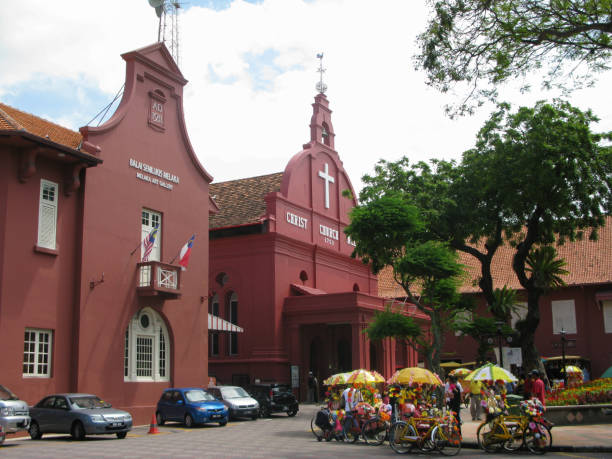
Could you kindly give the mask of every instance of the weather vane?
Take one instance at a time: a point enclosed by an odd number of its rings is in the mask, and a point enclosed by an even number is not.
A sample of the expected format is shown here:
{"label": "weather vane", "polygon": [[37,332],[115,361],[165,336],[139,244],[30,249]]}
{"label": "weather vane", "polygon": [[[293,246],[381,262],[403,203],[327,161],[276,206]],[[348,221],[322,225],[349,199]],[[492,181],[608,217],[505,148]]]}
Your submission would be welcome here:
{"label": "weather vane", "polygon": [[319,69],[316,71],[320,73],[320,81],[316,84],[316,88],[319,92],[319,93],[323,94],[325,93],[327,89],[327,85],[323,83],[323,73],[327,70],[325,69],[324,69],[322,65],[323,53],[319,53],[318,52],[317,57],[320,61]]}

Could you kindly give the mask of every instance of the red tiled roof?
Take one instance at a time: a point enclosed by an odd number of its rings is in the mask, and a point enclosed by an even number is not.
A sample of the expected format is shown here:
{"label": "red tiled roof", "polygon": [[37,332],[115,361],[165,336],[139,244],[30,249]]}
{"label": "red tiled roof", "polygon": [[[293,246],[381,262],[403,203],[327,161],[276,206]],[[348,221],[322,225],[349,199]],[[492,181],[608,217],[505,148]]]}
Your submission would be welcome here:
{"label": "red tiled roof", "polygon": [[65,146],[75,150],[79,150],[82,140],[81,134],[36,116],[19,110],[4,104],[0,103],[0,130],[24,131],[37,136]]}
{"label": "red tiled roof", "polygon": [[[568,242],[561,246],[557,246],[558,255],[565,260],[567,264],[564,268],[570,273],[562,277],[568,286],[612,283],[612,217],[607,217],[605,226],[599,229],[599,240],[589,242],[587,234],[582,241]],[[494,288],[501,288],[505,285],[509,288],[516,290],[522,289],[511,267],[514,249],[506,245],[498,249],[492,261],[492,272]],[[461,288],[462,293],[476,293],[481,292],[475,280],[480,276],[480,265],[475,258],[460,251],[460,262],[466,266],[467,277]],[[394,281],[392,267],[387,267],[378,274],[378,290],[379,296],[388,297],[404,297],[404,290]]]}
{"label": "red tiled roof", "polygon": [[209,193],[219,207],[219,212],[211,216],[209,227],[214,229],[258,223],[260,222],[260,217],[265,213],[266,205],[264,198],[268,193],[280,191],[283,172],[267,175],[211,184]]}

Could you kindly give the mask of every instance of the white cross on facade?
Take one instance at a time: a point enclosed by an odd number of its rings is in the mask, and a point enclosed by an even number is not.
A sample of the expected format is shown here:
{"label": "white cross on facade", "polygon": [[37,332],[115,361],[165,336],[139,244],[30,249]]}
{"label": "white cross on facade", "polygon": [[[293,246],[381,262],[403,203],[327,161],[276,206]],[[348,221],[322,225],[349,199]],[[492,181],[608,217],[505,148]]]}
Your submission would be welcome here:
{"label": "white cross on facade", "polygon": [[334,177],[330,176],[328,170],[328,163],[325,163],[325,170],[323,171],[319,171],[318,174],[320,178],[322,178],[325,182],[325,208],[329,208],[330,207],[329,200],[329,184],[335,182]]}

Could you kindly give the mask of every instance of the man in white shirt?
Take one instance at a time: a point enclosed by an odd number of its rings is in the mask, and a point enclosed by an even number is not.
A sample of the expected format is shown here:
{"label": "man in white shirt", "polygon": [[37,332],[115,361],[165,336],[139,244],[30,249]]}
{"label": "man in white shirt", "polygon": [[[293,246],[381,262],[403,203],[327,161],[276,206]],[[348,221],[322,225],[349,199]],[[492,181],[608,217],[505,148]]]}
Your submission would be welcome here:
{"label": "man in white shirt", "polygon": [[359,402],[363,402],[363,398],[361,393],[359,389],[355,388],[348,387],[343,391],[342,396],[344,399],[345,411],[355,411],[356,407]]}

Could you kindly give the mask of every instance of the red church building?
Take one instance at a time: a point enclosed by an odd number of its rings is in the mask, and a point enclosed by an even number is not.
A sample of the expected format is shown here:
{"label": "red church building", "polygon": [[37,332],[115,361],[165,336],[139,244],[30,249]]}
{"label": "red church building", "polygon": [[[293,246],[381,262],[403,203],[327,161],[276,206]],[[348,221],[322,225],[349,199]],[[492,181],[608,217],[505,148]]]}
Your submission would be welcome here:
{"label": "red church building", "polygon": [[[124,95],[114,115],[99,127],[84,127],[77,133],[0,103],[0,312],[1,381],[32,405],[50,392],[92,392],[131,412],[136,423],[149,422],[163,387],[208,384],[207,352],[208,232],[209,211],[215,209],[207,191],[212,178],[201,165],[189,141],[183,116],[183,87],[187,83],[164,45],[160,43],[122,55],[127,65]],[[195,238],[187,271],[181,271],[176,255],[193,234]],[[153,244],[142,243],[149,237]]]}
{"label": "red church building", "polygon": [[[211,331],[209,346],[209,372],[222,382],[244,385],[259,380],[290,381],[304,398],[308,372],[312,371],[320,380],[334,373],[357,368],[375,369],[388,377],[396,368],[417,365],[417,354],[413,349],[389,339],[381,343],[371,343],[363,332],[376,312],[383,310],[385,300],[378,296],[377,280],[367,265],[351,257],[353,244],[342,231],[349,223],[349,212],[356,204],[356,198],[342,195],[345,189],[354,197],[352,184],[334,147],[335,136],[328,99],[320,92],[315,98],[310,126],[310,140],[290,160],[282,173],[212,184],[209,192],[221,210],[210,219],[210,313],[240,327],[226,336]],[[425,317],[416,316],[425,325]]]}

